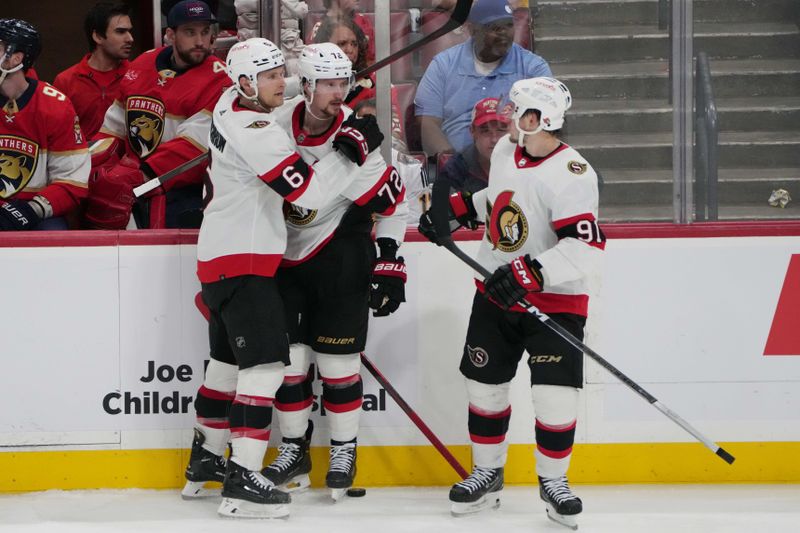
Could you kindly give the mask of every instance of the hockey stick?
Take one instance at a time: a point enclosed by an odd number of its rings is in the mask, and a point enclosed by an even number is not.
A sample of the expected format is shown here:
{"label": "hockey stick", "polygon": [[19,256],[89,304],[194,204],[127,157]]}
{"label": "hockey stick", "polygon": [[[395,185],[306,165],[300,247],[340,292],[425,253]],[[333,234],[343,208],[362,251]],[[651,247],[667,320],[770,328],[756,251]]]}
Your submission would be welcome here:
{"label": "hockey stick", "polygon": [[[736,459],[721,447],[698,431],[676,413],[664,405],[653,396],[563,327],[533,305],[521,299],[518,303],[545,325],[573,346],[587,355],[636,393],[677,424],[726,462],[731,465]],[[439,209],[447,210],[449,205],[447,197],[450,191],[446,188],[442,188],[443,192],[433,198],[431,217],[440,244],[468,265],[481,274],[485,278],[489,278],[493,274],[458,247],[454,242],[450,234],[449,223],[449,213]]]}
{"label": "hockey stick", "polygon": [[183,163],[177,167],[167,172],[160,176],[147,181],[133,189],[133,193],[137,199],[151,191],[163,185],[178,175],[191,169],[207,161],[209,155],[208,151],[203,153]]}
{"label": "hockey stick", "polygon": [[439,28],[415,42],[360,71],[355,75],[356,79],[362,78],[390,64],[396,60],[410,53],[449,32],[461,26],[467,19],[474,0],[458,0],[449,19]]}
{"label": "hockey stick", "polygon": [[467,472],[458,461],[409,405],[362,351],[360,355],[363,364],[381,386],[385,389],[398,405],[425,436],[442,456],[458,474],[463,479],[467,478],[469,474]]}
{"label": "hockey stick", "polygon": [[[376,380],[389,394],[443,457],[449,463],[462,479],[468,477],[468,474],[458,461],[416,413],[372,362],[362,351],[360,355],[363,364]],[[194,302],[198,310],[208,322],[211,313],[202,298],[202,293],[198,292],[195,296]]]}

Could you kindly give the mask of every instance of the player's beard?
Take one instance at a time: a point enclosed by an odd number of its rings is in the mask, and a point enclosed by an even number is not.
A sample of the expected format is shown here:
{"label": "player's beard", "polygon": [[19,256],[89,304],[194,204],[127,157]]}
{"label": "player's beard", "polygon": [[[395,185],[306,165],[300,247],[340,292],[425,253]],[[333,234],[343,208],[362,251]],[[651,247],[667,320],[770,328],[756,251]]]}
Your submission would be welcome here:
{"label": "player's beard", "polygon": [[[194,47],[186,51],[180,49],[176,47],[175,50],[179,58],[185,63],[191,67],[202,64],[211,53],[210,49],[203,47]],[[198,60],[198,56],[191,54],[195,52],[200,51],[204,52]]]}

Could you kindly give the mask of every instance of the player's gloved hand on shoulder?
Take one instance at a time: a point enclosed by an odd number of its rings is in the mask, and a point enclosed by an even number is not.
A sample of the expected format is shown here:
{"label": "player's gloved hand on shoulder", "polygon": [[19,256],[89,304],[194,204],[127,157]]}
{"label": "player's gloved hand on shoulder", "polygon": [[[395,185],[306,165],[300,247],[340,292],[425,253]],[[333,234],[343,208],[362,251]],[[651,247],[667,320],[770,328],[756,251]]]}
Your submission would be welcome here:
{"label": "player's gloved hand on shoulder", "polygon": [[20,231],[31,230],[35,228],[43,218],[43,214],[38,212],[34,207],[31,202],[23,200],[16,200],[6,201],[0,200],[0,231]]}
{"label": "player's gloved hand on shoulder", "polygon": [[332,145],[350,160],[360,166],[364,164],[369,154],[379,147],[384,137],[378,126],[376,118],[371,114],[357,119],[353,113],[342,125],[334,139]]}
{"label": "player's gloved hand on shoulder", "polygon": [[484,281],[485,289],[485,296],[490,298],[501,307],[507,310],[523,299],[529,292],[542,292],[544,282],[541,270],[542,266],[537,260],[531,259],[529,255],[517,257],[508,264],[499,266],[490,277]]}
{"label": "player's gloved hand on shoulder", "polygon": [[400,303],[405,302],[405,284],[407,277],[406,267],[403,257],[395,257],[398,246],[394,239],[378,238],[378,244],[381,251],[380,258],[375,262],[371,278],[369,305],[374,311],[372,316],[379,317],[387,316],[399,308]]}

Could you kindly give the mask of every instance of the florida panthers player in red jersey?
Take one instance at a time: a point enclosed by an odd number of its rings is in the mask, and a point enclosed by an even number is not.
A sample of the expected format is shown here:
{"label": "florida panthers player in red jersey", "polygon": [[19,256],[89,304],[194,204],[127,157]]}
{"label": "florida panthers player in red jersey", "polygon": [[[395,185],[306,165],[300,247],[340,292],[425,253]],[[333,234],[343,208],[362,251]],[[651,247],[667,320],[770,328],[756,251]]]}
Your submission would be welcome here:
{"label": "florida panthers player in red jersey", "polygon": [[[566,476],[574,440],[579,390],[583,383],[582,354],[524,310],[518,302],[524,298],[582,340],[588,305],[587,279],[595,270],[606,241],[597,223],[598,193],[596,172],[578,152],[557,138],[572,100],[567,86],[553,78],[534,78],[515,82],[510,92],[513,125],[510,136],[500,140],[492,153],[488,188],[471,195],[460,193],[451,196],[451,213],[462,221],[485,220],[486,230],[477,260],[495,274],[483,282],[478,281],[460,369],[466,380],[469,403],[468,426],[473,450],[474,470],[468,478],[452,487],[450,497],[454,514],[474,512],[499,503],[507,451],[506,434],[510,420],[509,385],[522,355],[527,350],[535,413],[536,463],[540,492],[550,518],[575,529],[582,504],[569,487]],[[420,229],[435,241],[437,237],[423,216]]]}
{"label": "florida panthers player in red jersey", "polygon": [[65,95],[47,83],[25,76],[42,49],[38,30],[26,21],[15,19],[0,19],[0,230],[68,229],[63,216],[77,208],[80,200],[86,196],[90,164],[87,146],[80,129],[78,118],[72,105]]}
{"label": "florida panthers player in red jersey", "polygon": [[[332,152],[311,167],[296,153],[294,143],[270,113],[283,103],[284,79],[284,56],[274,44],[264,39],[251,39],[232,46],[227,58],[227,71],[235,86],[224,93],[215,107],[210,128],[211,164],[205,191],[205,213],[198,239],[198,276],[201,282],[203,300],[209,310],[209,336],[211,359],[196,399],[197,429],[186,474],[185,498],[202,495],[202,485],[207,481],[223,481],[220,515],[239,517],[277,517],[287,515],[290,498],[260,473],[269,438],[275,393],[283,381],[285,365],[289,364],[289,345],[281,298],[274,277],[287,245],[282,203],[287,200],[309,209],[321,207],[351,184],[350,161],[338,151]],[[231,454],[226,466],[223,454],[230,438]]]}
{"label": "florida panthers player in red jersey", "polygon": [[[288,247],[277,278],[287,315],[291,343],[291,362],[275,402],[283,440],[278,458],[262,472],[273,482],[290,490],[307,486],[311,464],[308,450],[311,430],[309,418],[313,403],[312,384],[314,376],[309,374],[311,359],[315,358],[322,381],[322,402],[331,431],[330,466],[325,480],[336,500],[352,485],[355,474],[356,444],[363,393],[360,371],[360,352],[365,348],[370,306],[376,316],[388,316],[404,301],[405,263],[395,254],[405,235],[407,207],[405,188],[396,170],[386,164],[378,152],[368,153],[361,145],[379,143],[383,135],[375,136],[370,128],[364,137],[354,126],[376,123],[373,115],[357,119],[343,103],[352,82],[352,63],[336,44],[320,43],[305,47],[298,64],[304,93],[295,103],[289,102],[274,114],[290,133],[304,159],[309,163],[325,157],[336,148],[346,151],[353,162],[353,183],[319,209],[310,210],[291,204],[287,215]],[[379,253],[378,259],[370,236],[374,215]]]}
{"label": "florida panthers player in red jersey", "polygon": [[[132,189],[147,180],[157,177],[206,152],[211,113],[224,88],[230,84],[223,63],[211,55],[213,39],[211,25],[215,19],[208,6],[202,1],[183,0],[172,7],[167,16],[167,37],[175,44],[146,52],[131,63],[120,87],[120,96],[107,111],[100,131],[92,140],[92,176],[86,214],[87,221],[93,228],[124,229],[129,221],[132,204]],[[204,165],[198,165],[164,184],[165,190],[151,198],[148,218],[141,220],[142,225],[153,228],[197,226],[192,214],[199,214]]]}

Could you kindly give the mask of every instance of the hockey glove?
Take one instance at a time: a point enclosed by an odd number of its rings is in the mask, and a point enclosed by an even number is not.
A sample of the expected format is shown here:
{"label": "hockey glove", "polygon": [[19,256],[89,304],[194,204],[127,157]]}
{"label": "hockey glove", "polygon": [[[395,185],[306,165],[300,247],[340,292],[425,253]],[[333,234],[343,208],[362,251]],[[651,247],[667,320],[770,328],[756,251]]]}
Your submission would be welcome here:
{"label": "hockey glove", "polygon": [[0,231],[31,230],[35,228],[43,218],[28,201],[20,200],[4,201],[0,199]]}
{"label": "hockey glove", "polygon": [[502,265],[485,281],[485,295],[505,310],[509,309],[522,300],[529,293],[542,291],[544,282],[540,263],[526,254],[515,259],[508,264]]}
{"label": "hockey glove", "polygon": [[361,118],[355,118],[354,113],[344,122],[334,138],[332,146],[357,165],[362,166],[370,153],[379,147],[384,138],[373,115],[367,115]]}
{"label": "hockey glove", "polygon": [[146,177],[137,161],[126,156],[121,159],[118,164],[112,167],[101,166],[91,177],[89,184],[89,192],[86,204],[85,218],[91,228],[115,230],[125,229],[130,218],[135,197],[132,190],[146,181]]}
{"label": "hockey glove", "polygon": [[459,225],[466,227],[472,230],[478,228],[477,214],[471,198],[472,193],[465,191],[459,191],[451,194],[449,198],[451,217],[458,221]]}
{"label": "hockey glove", "polygon": [[394,240],[386,238],[379,238],[378,243],[381,250],[381,256],[374,265],[371,281],[369,305],[374,311],[372,316],[379,317],[388,316],[399,308],[400,303],[405,302],[405,284],[407,277],[406,267],[403,257],[395,257],[398,246]]}

